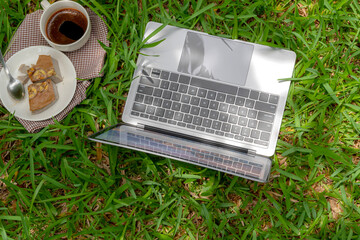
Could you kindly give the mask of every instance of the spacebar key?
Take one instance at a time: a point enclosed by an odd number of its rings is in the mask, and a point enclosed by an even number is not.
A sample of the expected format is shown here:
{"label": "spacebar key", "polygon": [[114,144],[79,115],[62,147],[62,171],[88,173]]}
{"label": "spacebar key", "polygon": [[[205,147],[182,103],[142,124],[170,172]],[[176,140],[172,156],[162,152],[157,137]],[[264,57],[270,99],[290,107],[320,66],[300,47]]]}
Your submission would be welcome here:
{"label": "spacebar key", "polygon": [[236,87],[229,85],[215,82],[207,80],[205,80],[193,77],[191,80],[190,85],[198,87],[216,91],[225,93],[230,94],[236,95],[237,91],[237,87]]}

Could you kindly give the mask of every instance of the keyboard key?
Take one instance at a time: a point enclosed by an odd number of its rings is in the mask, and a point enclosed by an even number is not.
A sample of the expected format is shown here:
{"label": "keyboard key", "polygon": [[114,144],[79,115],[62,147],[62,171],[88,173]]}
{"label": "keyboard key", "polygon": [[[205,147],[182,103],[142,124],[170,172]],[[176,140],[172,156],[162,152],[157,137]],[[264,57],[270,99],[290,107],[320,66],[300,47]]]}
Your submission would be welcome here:
{"label": "keyboard key", "polygon": [[160,77],[161,79],[168,80],[170,73],[166,71],[161,71]]}
{"label": "keyboard key", "polygon": [[193,122],[191,122],[195,125],[200,126],[202,122],[203,119],[200,117],[195,116],[193,119]]}
{"label": "keyboard key", "polygon": [[135,97],[135,101],[141,103],[142,103],[144,99],[144,95],[137,93]]}
{"label": "keyboard key", "polygon": [[179,112],[175,112],[174,116],[174,120],[178,121],[182,121],[183,119],[184,114]]}
{"label": "keyboard key", "polygon": [[174,125],[176,125],[177,122],[173,120],[168,120],[168,123]]}
{"label": "keyboard key", "polygon": [[213,134],[216,132],[212,129],[206,129],[205,131],[208,133]]}
{"label": "keyboard key", "polygon": [[260,92],[252,90],[250,92],[249,98],[254,100],[258,100]]}
{"label": "keyboard key", "polygon": [[171,99],[174,101],[180,101],[181,97],[181,94],[177,92],[173,92],[172,95]]}
{"label": "keyboard key", "polygon": [[209,116],[210,110],[205,108],[201,108],[200,112],[200,116],[207,118]]}
{"label": "keyboard key", "polygon": [[172,93],[171,91],[165,90],[164,89],[162,96],[162,98],[167,99],[171,99]]}
{"label": "keyboard key", "polygon": [[207,91],[206,89],[200,88],[198,90],[197,96],[200,97],[206,97]]}
{"label": "keyboard key", "polygon": [[150,105],[152,104],[154,98],[151,96],[145,96],[144,103]]}
{"label": "keyboard key", "polygon": [[249,138],[245,138],[244,141],[251,143],[253,143],[253,139]]}
{"label": "keyboard key", "polygon": [[201,131],[205,131],[205,128],[203,127],[198,126],[197,125],[196,130]]}
{"label": "keyboard key", "polygon": [[175,73],[171,73],[169,79],[170,81],[177,82],[179,78],[179,74]]}
{"label": "keyboard key", "polygon": [[140,117],[145,118],[149,118],[149,115],[142,113],[141,112]]}
{"label": "keyboard key", "polygon": [[236,124],[238,123],[238,116],[234,115],[230,115],[229,117],[229,121],[228,119],[229,123]]}
{"label": "keyboard key", "polygon": [[220,92],[224,93],[231,94],[235,95],[237,92],[237,88],[233,86],[227,84],[215,82],[198,78],[193,77],[191,80],[190,85],[203,88]]}
{"label": "keyboard key", "polygon": [[177,91],[179,87],[179,84],[174,82],[171,82],[170,85],[169,90],[173,91]]}
{"label": "keyboard key", "polygon": [[247,172],[251,171],[251,165],[245,164],[243,164],[242,169],[243,170]]}
{"label": "keyboard key", "polygon": [[233,95],[227,95],[226,98],[226,103],[233,104],[234,104],[235,100],[235,96]]}
{"label": "keyboard key", "polygon": [[239,135],[235,135],[235,139],[242,141],[244,140],[244,137]]}
{"label": "keyboard key", "polygon": [[151,75],[152,77],[156,77],[159,78],[160,76],[161,71],[158,69],[153,69]]}
{"label": "keyboard key", "polygon": [[215,131],[215,134],[220,136],[224,136],[224,132],[219,131]]}
{"label": "keyboard key", "polygon": [[241,96],[247,98],[249,95],[250,90],[241,88],[239,88],[237,94],[239,96]]}
{"label": "keyboard key", "polygon": [[249,110],[248,113],[248,117],[254,119],[255,119],[257,115],[257,111],[253,110]]}
{"label": "keyboard key", "polygon": [[256,128],[258,121],[257,120],[249,119],[248,123],[248,127],[252,128]]}
{"label": "keyboard key", "polygon": [[277,104],[279,99],[279,96],[274,95],[270,95],[269,101],[270,103]]}
{"label": "keyboard key", "polygon": [[261,141],[257,140],[255,140],[254,143],[260,145],[264,146],[268,146],[268,143],[266,142]]}
{"label": "keyboard key", "polygon": [[254,109],[259,110],[265,112],[271,113],[275,113],[276,111],[276,105],[266,103],[259,101],[257,101],[255,105]]}
{"label": "keyboard key", "polygon": [[185,113],[189,113],[190,111],[191,106],[186,104],[182,104],[181,108],[181,112]]}
{"label": "keyboard key", "polygon": [[199,103],[200,107],[207,108],[208,108],[210,101],[207,99],[201,99],[200,101],[200,105]]}
{"label": "keyboard key", "polygon": [[165,80],[163,80],[162,82],[161,80],[160,87],[160,88],[164,89],[168,89],[170,84],[170,82]]}
{"label": "keyboard key", "polygon": [[168,119],[172,119],[174,115],[174,111],[170,110],[166,110],[165,113],[164,117]]}
{"label": "keyboard key", "polygon": [[146,111],[147,114],[153,115],[155,113],[155,109],[157,109],[153,106],[147,106]]}
{"label": "keyboard key", "polygon": [[272,114],[259,111],[258,114],[257,119],[263,121],[271,123],[273,123],[274,119],[274,116],[276,116]]}
{"label": "keyboard key", "polygon": [[163,92],[163,90],[159,89],[154,89],[153,96],[157,97],[161,97]]}
{"label": "keyboard key", "polygon": [[192,123],[193,116],[188,114],[185,114],[184,117],[183,121],[186,123]]}
{"label": "keyboard key", "polygon": [[148,95],[152,95],[153,91],[153,87],[151,87],[143,85],[139,85],[138,88],[137,92],[140,93]]}
{"label": "keyboard key", "polygon": [[210,113],[209,118],[215,120],[217,120],[219,115],[219,112],[211,110]]}
{"label": "keyboard key", "polygon": [[172,102],[168,100],[164,100],[162,106],[162,107],[166,109],[170,109],[171,107]]}
{"label": "keyboard key", "polygon": [[[229,138],[234,138],[234,135],[229,133],[225,133],[225,136]],[[229,162],[232,162],[228,160],[226,160]],[[230,165],[231,165],[231,164],[230,163]]]}
{"label": "keyboard key", "polygon": [[134,103],[132,110],[140,112],[145,112],[146,106],[146,105],[138,103]]}
{"label": "keyboard key", "polygon": [[200,109],[200,107],[194,106],[192,106],[190,112],[190,114],[198,116],[196,115],[199,115]]}
{"label": "keyboard key", "polygon": [[245,102],[245,98],[240,97],[236,97],[235,104],[235,105],[239,106],[243,106]]}
{"label": "keyboard key", "polygon": [[259,121],[257,129],[265,131],[270,132],[272,128],[272,124],[260,121]]}
{"label": "keyboard key", "polygon": [[260,140],[267,141],[269,141],[270,137],[270,133],[262,132],[260,138]]}
{"label": "keyboard key", "polygon": [[190,104],[193,105],[198,106],[200,102],[200,98],[198,97],[193,97],[195,96],[191,97]]}
{"label": "keyboard key", "polygon": [[191,96],[189,95],[183,94],[181,98],[181,102],[184,103],[189,103],[191,98]]}
{"label": "keyboard key", "polygon": [[186,85],[180,84],[178,91],[181,93],[187,93],[188,89],[188,86]]}
{"label": "keyboard key", "polygon": [[153,105],[158,107],[162,106],[162,99],[158,98],[155,98],[153,102]]}
{"label": "keyboard key", "polygon": [[167,119],[163,118],[159,118],[159,121],[165,123],[167,123]]}
{"label": "keyboard key", "polygon": [[165,109],[161,108],[157,108],[155,112],[155,115],[158,117],[163,117],[165,112]]}
{"label": "keyboard key", "polygon": [[238,115],[241,116],[245,116],[246,117],[247,116],[247,112],[248,110],[246,108],[240,107],[238,111]]}
{"label": "keyboard key", "polygon": [[188,84],[189,84],[190,80],[190,77],[189,76],[181,75],[180,75],[179,79],[179,83]]}
{"label": "keyboard key", "polygon": [[250,129],[245,127],[242,127],[241,134],[242,136],[249,137],[250,135]]}
{"label": "keyboard key", "polygon": [[238,111],[238,107],[233,105],[230,105],[229,108],[228,112],[234,114],[236,114]]}
{"label": "keyboard key", "polygon": [[175,111],[180,111],[181,105],[181,103],[177,102],[173,102],[172,105],[171,109]]}
{"label": "keyboard key", "polygon": [[212,91],[208,91],[207,96],[208,99],[213,100],[214,100],[216,96],[216,92]]}
{"label": "keyboard key", "polygon": [[140,82],[140,83],[151,86],[155,87],[159,87],[160,81],[159,79],[155,78],[148,77],[142,76],[141,75]]}
{"label": "keyboard key", "polygon": [[218,93],[216,97],[216,100],[220,102],[224,102],[226,98],[226,94],[222,93]]}
{"label": "keyboard key", "polygon": [[158,120],[158,117],[154,116],[150,116],[149,119],[156,121]]}
{"label": "keyboard key", "polygon": [[209,108],[213,110],[217,110],[219,105],[219,103],[214,101],[211,101],[209,107]]}
{"label": "keyboard key", "polygon": [[212,125],[212,129],[219,130],[221,126],[221,122],[217,121],[213,121]]}
{"label": "keyboard key", "polygon": [[239,126],[233,125],[231,129],[231,133],[235,134],[239,134],[241,129],[241,127]]}
{"label": "keyboard key", "polygon": [[230,132],[231,126],[231,124],[225,123],[223,123],[221,129],[222,131],[226,132]]}
{"label": "keyboard key", "polygon": [[182,127],[186,127],[186,124],[182,122],[178,122],[177,125]]}
{"label": "keyboard key", "polygon": [[219,111],[225,112],[229,111],[228,110],[229,105],[225,103],[220,103],[219,107]]}
{"label": "keyboard key", "polygon": [[212,121],[213,120],[207,119],[203,119],[202,124],[202,126],[207,128],[211,127]]}
{"label": "keyboard key", "polygon": [[197,88],[195,87],[190,86],[188,90],[188,94],[192,95],[196,95],[197,93]]}
{"label": "keyboard key", "polygon": [[252,138],[259,139],[260,135],[260,131],[252,129],[254,130],[251,131],[251,135],[250,135]]}
{"label": "keyboard key", "polygon": [[135,116],[139,116],[140,114],[140,113],[135,111],[131,111],[131,115]]}
{"label": "keyboard key", "polygon": [[249,108],[253,108],[255,103],[255,101],[250,99],[246,99],[245,103],[245,107]]}
{"label": "keyboard key", "polygon": [[242,126],[246,126],[247,124],[248,119],[247,118],[239,117],[239,119],[238,124]]}
{"label": "keyboard key", "polygon": [[267,93],[265,93],[261,92],[259,98],[260,101],[267,102],[269,98],[269,94]]}
{"label": "keyboard key", "polygon": [[229,115],[230,114],[224,113],[220,113],[219,117],[219,121],[226,122],[228,121]]}

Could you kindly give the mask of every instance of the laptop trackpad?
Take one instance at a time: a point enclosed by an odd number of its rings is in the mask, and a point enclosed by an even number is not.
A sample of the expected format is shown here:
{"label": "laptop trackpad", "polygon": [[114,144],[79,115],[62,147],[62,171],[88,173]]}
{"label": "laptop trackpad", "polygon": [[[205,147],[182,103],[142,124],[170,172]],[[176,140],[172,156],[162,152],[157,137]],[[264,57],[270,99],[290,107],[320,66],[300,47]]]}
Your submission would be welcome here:
{"label": "laptop trackpad", "polygon": [[192,32],[188,32],[184,44],[180,61],[178,68],[178,72],[194,75],[200,77],[209,78],[238,85],[245,85],[245,84],[253,51],[253,45],[204,34],[200,34]]}

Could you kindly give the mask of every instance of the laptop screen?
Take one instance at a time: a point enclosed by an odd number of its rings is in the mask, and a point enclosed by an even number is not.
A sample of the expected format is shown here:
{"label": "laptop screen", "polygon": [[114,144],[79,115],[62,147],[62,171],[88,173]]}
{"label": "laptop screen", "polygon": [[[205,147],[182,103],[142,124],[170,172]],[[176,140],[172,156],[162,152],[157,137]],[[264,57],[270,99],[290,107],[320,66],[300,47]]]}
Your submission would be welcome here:
{"label": "laptop screen", "polygon": [[271,165],[271,159],[260,156],[251,156],[245,153],[205,143],[182,138],[150,130],[146,130],[136,127],[124,124],[119,124],[91,136],[90,139],[96,141],[113,145],[141,151],[185,162],[220,171],[241,177],[261,182],[266,182],[268,178]]}
{"label": "laptop screen", "polygon": [[178,68],[179,72],[230,83],[240,86],[245,84],[254,48],[255,47],[247,43],[239,42],[205,34],[200,34],[189,31],[186,36]]}

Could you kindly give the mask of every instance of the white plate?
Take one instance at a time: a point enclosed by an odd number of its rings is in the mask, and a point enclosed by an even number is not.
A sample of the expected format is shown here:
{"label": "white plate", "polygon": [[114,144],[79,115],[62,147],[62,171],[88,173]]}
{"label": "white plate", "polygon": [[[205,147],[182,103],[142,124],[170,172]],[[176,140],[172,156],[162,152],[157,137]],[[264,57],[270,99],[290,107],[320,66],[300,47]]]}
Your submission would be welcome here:
{"label": "white plate", "polygon": [[9,81],[3,69],[0,74],[0,83],[2,87],[0,89],[0,98],[3,104],[11,114],[12,112],[15,116],[26,120],[37,121],[43,120],[51,118],[59,113],[69,104],[73,97],[76,89],[76,71],[70,59],[63,53],[53,48],[45,46],[33,46],[24,49],[16,53],[6,62],[11,74],[15,77],[22,75],[18,70],[21,64],[25,64],[31,66],[31,64],[36,64],[39,55],[50,55],[53,59],[57,60],[60,70],[59,74],[63,79],[63,81],[55,85],[58,93],[58,98],[52,106],[41,112],[35,114],[30,111],[27,86],[31,84],[30,79],[25,86],[25,97],[20,101],[13,99],[9,94],[6,87]]}

